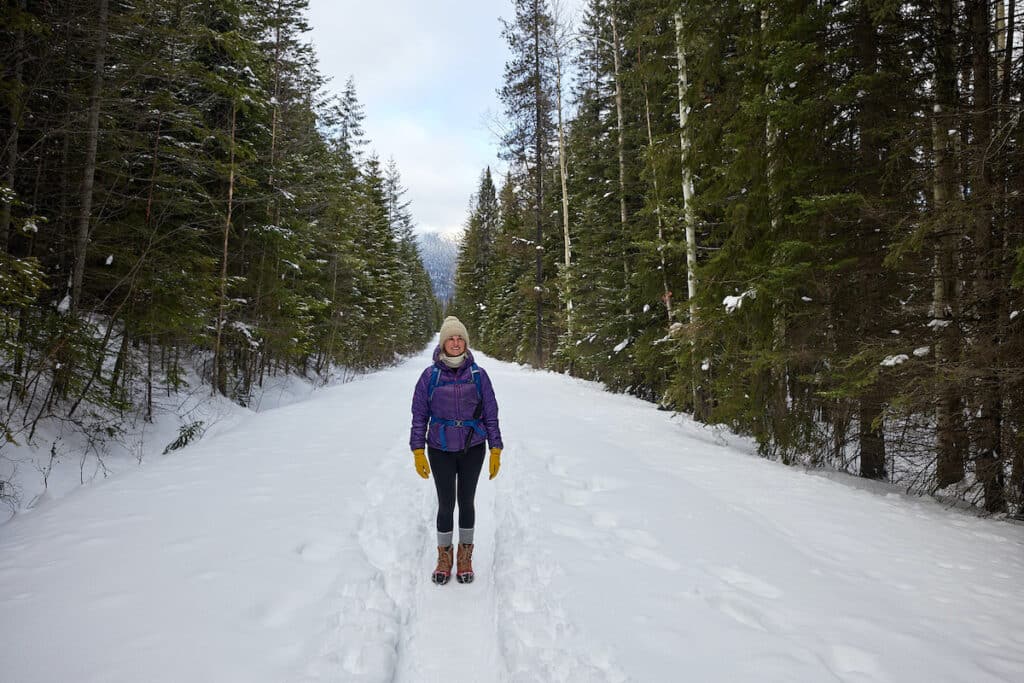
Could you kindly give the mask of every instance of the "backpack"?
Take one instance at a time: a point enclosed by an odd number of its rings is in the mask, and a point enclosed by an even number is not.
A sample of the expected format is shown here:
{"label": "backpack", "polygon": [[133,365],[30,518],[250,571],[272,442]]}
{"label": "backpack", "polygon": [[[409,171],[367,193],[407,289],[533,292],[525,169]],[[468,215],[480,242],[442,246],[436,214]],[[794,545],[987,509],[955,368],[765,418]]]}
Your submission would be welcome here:
{"label": "backpack", "polygon": [[[468,379],[447,381],[440,381],[441,367],[434,366],[428,386],[428,409],[434,392],[438,386],[473,383],[476,387],[478,400],[473,419],[458,420],[439,418],[431,414],[429,418],[428,429],[431,423],[440,425],[439,434],[442,450],[448,450],[445,427],[469,427],[482,437],[486,438],[486,432],[481,425],[481,419],[483,406],[482,395],[481,371],[474,361],[470,367],[472,378]],[[468,433],[464,450],[469,438]]]}

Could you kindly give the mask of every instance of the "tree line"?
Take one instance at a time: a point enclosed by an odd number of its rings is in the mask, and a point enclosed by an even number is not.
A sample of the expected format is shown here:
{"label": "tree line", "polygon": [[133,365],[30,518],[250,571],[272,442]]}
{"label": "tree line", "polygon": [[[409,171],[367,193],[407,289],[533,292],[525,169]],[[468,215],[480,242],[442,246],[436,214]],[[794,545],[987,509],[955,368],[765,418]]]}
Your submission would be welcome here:
{"label": "tree line", "polygon": [[510,171],[498,184],[487,169],[471,204],[452,306],[492,355],[583,376],[755,438],[762,455],[790,464],[833,468],[967,501],[991,512],[1020,511],[1024,498],[1024,172],[1021,113],[1024,96],[1021,13],[1014,0],[826,1],[589,0],[579,22],[568,22],[557,1],[517,0],[502,32],[511,53],[498,94],[505,108],[504,157]]}
{"label": "tree line", "polygon": [[0,142],[0,382],[5,440],[30,439],[41,417],[88,422],[85,412],[107,415],[141,410],[151,418],[154,392],[174,393],[196,375],[213,391],[245,405],[268,374],[291,372],[325,378],[336,364],[355,369],[378,367],[421,347],[438,327],[438,307],[414,243],[412,219],[397,166],[367,153],[362,111],[351,79],[340,94],[328,95],[306,34],[306,0],[218,0],[199,4],[174,0],[71,0],[39,2],[20,0],[0,8]]}

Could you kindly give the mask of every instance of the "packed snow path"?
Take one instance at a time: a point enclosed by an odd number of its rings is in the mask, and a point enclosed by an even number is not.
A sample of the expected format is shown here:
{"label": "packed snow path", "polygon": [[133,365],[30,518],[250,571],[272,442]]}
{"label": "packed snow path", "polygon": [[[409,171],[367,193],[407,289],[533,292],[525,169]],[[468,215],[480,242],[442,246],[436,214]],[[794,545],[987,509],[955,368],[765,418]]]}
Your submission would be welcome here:
{"label": "packed snow path", "polygon": [[506,445],[500,477],[479,483],[475,584],[434,587],[428,579],[435,557],[433,484],[415,476],[407,444],[411,390],[428,357],[425,353],[400,366],[316,393],[311,400],[258,415],[175,453],[17,517],[0,528],[0,652],[5,682],[278,682],[285,681],[873,681],[1021,681],[1024,660],[1024,527],[966,515],[929,502],[810,474],[752,457],[747,446],[631,398],[605,393],[592,384],[482,358],[497,390]]}

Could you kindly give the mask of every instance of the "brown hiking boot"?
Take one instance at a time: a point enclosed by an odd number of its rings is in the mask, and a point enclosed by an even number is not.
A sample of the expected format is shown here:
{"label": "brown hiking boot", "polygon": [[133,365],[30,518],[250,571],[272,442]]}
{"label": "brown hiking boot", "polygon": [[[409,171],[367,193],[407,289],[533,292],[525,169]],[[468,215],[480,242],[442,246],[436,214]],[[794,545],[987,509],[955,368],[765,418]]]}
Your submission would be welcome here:
{"label": "brown hiking boot", "polygon": [[453,562],[453,548],[450,544],[449,546],[438,546],[438,558],[436,567],[432,575],[433,582],[438,585],[445,585],[450,579]]}
{"label": "brown hiking boot", "polygon": [[471,561],[474,545],[472,544],[460,543],[458,547],[457,568],[456,578],[459,583],[471,583],[474,579],[474,574]]}

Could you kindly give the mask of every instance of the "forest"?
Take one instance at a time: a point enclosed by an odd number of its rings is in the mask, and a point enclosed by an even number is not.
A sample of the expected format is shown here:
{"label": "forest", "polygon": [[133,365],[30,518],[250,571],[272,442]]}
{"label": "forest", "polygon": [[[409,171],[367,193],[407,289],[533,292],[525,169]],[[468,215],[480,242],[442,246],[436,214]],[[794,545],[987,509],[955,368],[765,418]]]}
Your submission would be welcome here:
{"label": "forest", "polygon": [[[555,0],[515,0],[497,9],[510,56],[495,95],[502,108],[501,169],[483,168],[466,220],[450,313],[463,318],[481,350],[493,356],[592,380],[755,439],[761,455],[788,465],[852,473],[997,514],[1020,512],[1024,501],[1024,160],[1021,156],[1024,36],[1016,0],[700,1],[588,0],[577,17]],[[335,368],[374,369],[423,347],[437,328],[441,310],[416,247],[412,214],[398,166],[369,152],[354,80],[330,94],[306,35],[307,0],[137,0],[13,1],[0,9],[0,382],[4,443],[31,443],[40,421],[59,421],[93,439],[115,434],[126,414],[152,415],[154,397],[199,388],[245,405],[267,376],[290,373],[325,382]]]}
{"label": "forest", "polygon": [[[333,368],[373,369],[424,346],[437,329],[439,310],[414,242],[413,221],[397,165],[368,153],[362,111],[352,80],[330,96],[307,38],[306,0],[226,0],[214,2],[86,0],[34,2],[19,0],[0,9],[0,144],[0,382],[3,443],[31,443],[39,423],[56,420],[92,440],[112,437],[128,413],[151,418],[154,396],[201,388],[244,405],[267,376],[288,372],[325,382]],[[13,494],[0,480],[0,499]]]}
{"label": "forest", "polygon": [[507,175],[483,168],[466,222],[451,310],[466,322],[487,354],[587,378],[755,439],[761,456],[792,465],[851,473],[992,513],[1020,512],[1024,497],[1024,221],[1022,13],[1014,0],[839,1],[663,0],[588,0],[578,18],[554,0],[515,0],[502,32],[511,54],[497,92],[505,113],[502,146]]}

